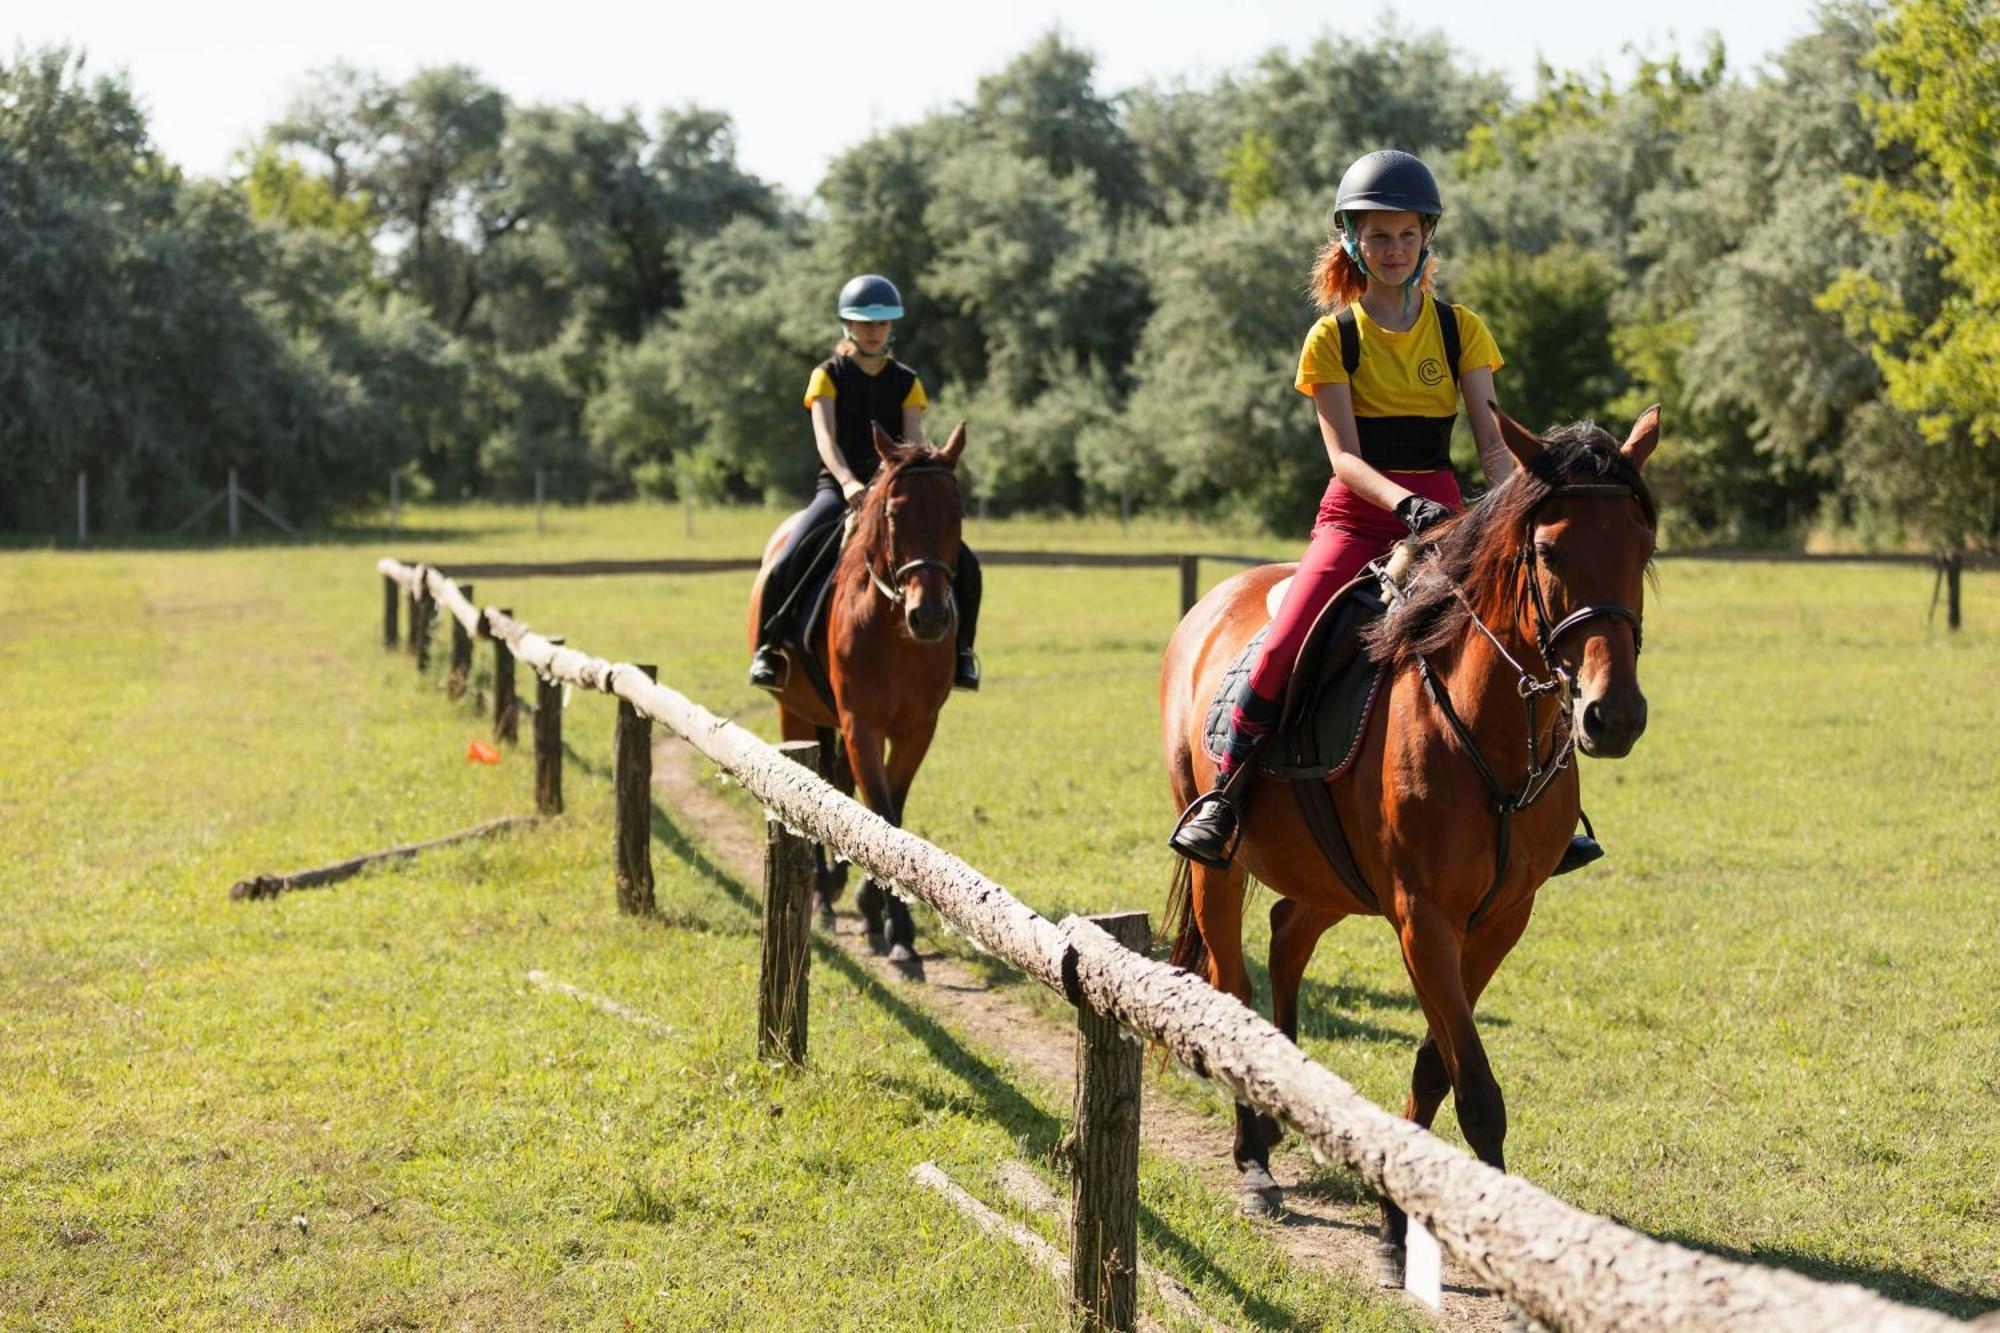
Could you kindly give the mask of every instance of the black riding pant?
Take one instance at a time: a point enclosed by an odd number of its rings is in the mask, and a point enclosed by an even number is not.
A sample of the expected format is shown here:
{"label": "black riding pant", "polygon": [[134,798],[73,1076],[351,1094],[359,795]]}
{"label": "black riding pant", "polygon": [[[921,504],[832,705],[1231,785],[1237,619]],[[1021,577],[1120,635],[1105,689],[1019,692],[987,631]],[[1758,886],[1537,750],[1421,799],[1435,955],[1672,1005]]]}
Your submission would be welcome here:
{"label": "black riding pant", "polygon": [[[761,642],[769,647],[806,639],[814,592],[826,567],[836,558],[839,540],[839,524],[847,508],[837,482],[823,479],[790,531],[785,545],[774,560],[764,586],[760,608]],[[961,545],[953,582],[953,596],[957,611],[957,646],[970,650],[974,644],[982,590],[982,575],[979,563],[971,548]]]}

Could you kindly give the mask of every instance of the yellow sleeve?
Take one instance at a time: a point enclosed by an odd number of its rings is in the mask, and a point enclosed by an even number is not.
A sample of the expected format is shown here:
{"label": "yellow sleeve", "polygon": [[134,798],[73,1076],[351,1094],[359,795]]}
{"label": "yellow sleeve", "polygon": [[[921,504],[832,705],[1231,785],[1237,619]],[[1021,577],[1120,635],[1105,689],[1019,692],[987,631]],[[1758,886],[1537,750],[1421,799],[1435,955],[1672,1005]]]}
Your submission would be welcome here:
{"label": "yellow sleeve", "polygon": [[920,378],[913,377],[912,385],[902,404],[905,409],[914,407],[921,411],[928,408],[928,400]]}
{"label": "yellow sleeve", "polygon": [[823,366],[815,366],[805,392],[804,404],[809,409],[817,398],[823,397],[830,402],[837,400],[837,389]]}
{"label": "yellow sleeve", "polygon": [[1335,319],[1330,316],[1318,321],[1309,333],[1301,353],[1295,384],[1296,390],[1310,396],[1315,385],[1348,383],[1349,377],[1341,359],[1338,331]]}
{"label": "yellow sleeve", "polygon": [[1464,307],[1454,304],[1461,337],[1460,375],[1469,370],[1482,368],[1498,371],[1506,364],[1489,329],[1478,315]]}

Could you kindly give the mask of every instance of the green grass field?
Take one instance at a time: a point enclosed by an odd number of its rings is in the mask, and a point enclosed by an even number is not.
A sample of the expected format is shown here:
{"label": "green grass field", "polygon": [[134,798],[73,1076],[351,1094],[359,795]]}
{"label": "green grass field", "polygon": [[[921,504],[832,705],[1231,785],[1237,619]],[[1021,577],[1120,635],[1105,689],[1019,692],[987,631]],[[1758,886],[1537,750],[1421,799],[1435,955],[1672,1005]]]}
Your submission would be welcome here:
{"label": "green grass field", "polygon": [[[1064,1328],[1057,1288],[904,1180],[927,1157],[991,1202],[998,1158],[1045,1159],[1062,1133],[1067,1094],[1018,1079],[1001,1052],[972,1049],[863,971],[823,961],[814,984],[813,1067],[785,1074],[754,1059],[755,916],[744,893],[660,821],[660,922],[621,920],[611,905],[608,700],[578,697],[567,715],[569,813],[561,824],[267,905],[226,902],[230,882],[451,830],[532,804],[522,755],[487,769],[462,758],[481,721],[380,647],[378,554],[453,561],[750,552],[774,516],[707,512],[637,507],[552,513],[542,537],[522,510],[422,512],[419,530],[290,549],[0,554],[0,711],[10,722],[0,803],[0,1328],[257,1327]],[[1995,899],[2000,576],[1967,575],[1967,630],[1925,626],[1928,575],[1910,570],[1667,563],[1648,609],[1649,734],[1629,761],[1584,766],[1585,797],[1612,858],[1547,890],[1534,925],[1487,995],[1485,1034],[1511,1110],[1510,1166],[1565,1198],[1655,1233],[1969,1315],[2000,1304],[2000,908]],[[982,694],[953,698],[908,820],[1046,912],[1159,907],[1170,868],[1154,703],[1159,652],[1177,612],[1173,573],[1003,569],[988,570]],[[663,681],[770,734],[772,713],[742,681],[744,578],[522,580],[477,592],[588,652],[659,663]],[[1179,1272],[1218,1316],[1244,1326],[1414,1328],[1423,1321],[1350,1285],[1302,1274],[1185,1169],[1148,1159],[1142,1181],[1148,1257]],[[1374,1099],[1398,1106],[1420,1020],[1386,930],[1356,921],[1327,937],[1309,980],[1308,1049]],[[1269,540],[1174,525],[972,524],[978,546],[1287,551]],[[661,1037],[525,984],[531,967],[626,1001],[671,1029]],[[1216,1098],[1167,1078],[1167,1095]]]}

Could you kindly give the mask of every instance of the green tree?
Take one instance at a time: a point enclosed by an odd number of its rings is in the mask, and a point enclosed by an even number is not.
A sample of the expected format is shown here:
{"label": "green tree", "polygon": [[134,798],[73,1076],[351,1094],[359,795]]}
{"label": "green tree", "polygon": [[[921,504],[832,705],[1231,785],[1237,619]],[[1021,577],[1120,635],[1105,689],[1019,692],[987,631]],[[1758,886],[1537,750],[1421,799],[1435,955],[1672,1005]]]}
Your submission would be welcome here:
{"label": "green tree", "polygon": [[1507,411],[1537,430],[1601,415],[1623,386],[1623,375],[1613,346],[1610,304],[1618,279],[1608,260],[1597,252],[1565,244],[1538,255],[1524,255],[1503,246],[1483,251],[1447,270],[1450,298],[1470,307],[1486,321],[1508,364],[1495,387]]}
{"label": "green tree", "polygon": [[1846,313],[1851,328],[1865,336],[1893,403],[1913,415],[1921,438],[1933,447],[1895,467],[1895,451],[1880,451],[1873,462],[1909,479],[1881,488],[1906,513],[1925,480],[1931,497],[1918,511],[1923,528],[1948,545],[2000,543],[2000,116],[2000,8],[1981,0],[1902,0],[1891,10],[1870,63],[1886,85],[1886,95],[1866,104],[1885,149],[1913,154],[1910,171],[1859,181],[1861,217],[1869,236],[1892,245],[1918,237],[1941,261],[1946,290],[1935,303],[1919,299],[1860,265],[1831,286],[1826,305]]}

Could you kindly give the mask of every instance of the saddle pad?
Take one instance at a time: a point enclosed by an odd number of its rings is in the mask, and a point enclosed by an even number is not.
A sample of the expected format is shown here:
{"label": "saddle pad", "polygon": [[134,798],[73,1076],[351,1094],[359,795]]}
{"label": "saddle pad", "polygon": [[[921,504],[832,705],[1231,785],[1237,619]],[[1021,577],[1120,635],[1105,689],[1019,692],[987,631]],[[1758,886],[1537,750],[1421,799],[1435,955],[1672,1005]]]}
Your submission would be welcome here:
{"label": "saddle pad", "polygon": [[[1381,668],[1364,653],[1357,653],[1312,687],[1305,704],[1266,749],[1258,772],[1286,779],[1324,779],[1340,776],[1353,761],[1380,688]],[[1205,748],[1212,760],[1219,760],[1227,736],[1230,714],[1270,628],[1267,622],[1228,666],[1207,714],[1203,735]]]}

